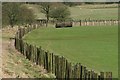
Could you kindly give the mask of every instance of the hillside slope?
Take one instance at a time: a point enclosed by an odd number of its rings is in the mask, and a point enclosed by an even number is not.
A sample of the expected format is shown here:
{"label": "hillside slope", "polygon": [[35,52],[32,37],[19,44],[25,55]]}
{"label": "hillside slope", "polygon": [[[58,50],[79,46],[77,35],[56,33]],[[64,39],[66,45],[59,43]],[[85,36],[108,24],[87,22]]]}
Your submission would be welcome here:
{"label": "hillside slope", "polygon": [[49,73],[47,73],[47,71],[45,69],[44,70],[42,66],[38,66],[34,64],[28,60],[22,55],[17,51],[15,50],[14,45],[14,40],[11,40],[8,38],[13,37],[14,37],[14,35],[17,29],[15,27],[14,29],[10,28],[11,29],[3,29],[2,32],[2,44],[1,43],[0,45],[2,45],[2,57],[1,55],[0,58],[2,58],[2,71],[1,75],[2,74],[1,76],[4,78],[17,78],[15,77],[24,78],[46,78],[53,77],[53,75]]}

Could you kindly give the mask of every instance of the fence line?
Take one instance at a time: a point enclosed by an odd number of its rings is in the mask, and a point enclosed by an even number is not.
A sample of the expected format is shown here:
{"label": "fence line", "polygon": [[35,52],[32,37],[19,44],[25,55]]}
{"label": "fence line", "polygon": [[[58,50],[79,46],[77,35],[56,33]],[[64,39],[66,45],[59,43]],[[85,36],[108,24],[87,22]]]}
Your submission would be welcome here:
{"label": "fence line", "polygon": [[49,72],[55,74],[55,75],[57,79],[60,78],[65,78],[67,80],[69,78],[76,78],[82,80],[94,80],[92,79],[99,80],[105,80],[103,79],[107,78],[107,80],[111,80],[112,78],[112,72],[100,72],[100,74],[99,74],[92,70],[88,70],[86,67],[79,63],[73,64],[67,60],[67,59],[62,56],[55,55],[54,53],[50,53],[49,51],[45,51],[40,47],[42,46],[38,47],[34,45],[28,44],[28,43],[23,41],[22,37],[29,32],[40,27],[33,25],[30,26],[28,26],[23,28],[19,28],[18,31],[15,36],[15,44],[14,44],[16,49],[28,59],[34,63],[36,63],[38,65],[42,66]]}
{"label": "fence line", "polygon": [[[117,25],[119,21],[117,20],[111,20],[113,19],[109,20],[94,20],[87,19],[83,20],[69,20],[68,22],[73,22],[73,26],[96,26],[109,25]],[[57,23],[57,21],[51,20],[48,22],[53,24]],[[43,24],[47,24],[45,23],[40,23]],[[68,21],[64,21],[66,22]]]}
{"label": "fence line", "polygon": [[118,24],[118,20],[81,20],[77,21],[72,21],[74,26],[78,25],[79,26],[96,26],[109,25],[117,25]]}

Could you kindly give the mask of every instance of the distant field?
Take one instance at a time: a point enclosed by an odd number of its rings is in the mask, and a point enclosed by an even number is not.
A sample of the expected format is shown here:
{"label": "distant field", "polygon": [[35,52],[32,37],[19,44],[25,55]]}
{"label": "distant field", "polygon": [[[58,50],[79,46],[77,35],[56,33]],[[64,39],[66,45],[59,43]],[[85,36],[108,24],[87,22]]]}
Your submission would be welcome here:
{"label": "distant field", "polygon": [[[110,4],[108,5],[102,4],[98,5],[84,5],[73,7],[69,7],[71,14],[71,18],[75,19],[79,19],[77,20],[82,19],[90,19],[88,18],[93,19],[108,19],[106,20],[113,19],[118,19],[118,7],[117,9],[118,5],[116,4]],[[26,5],[33,10],[36,16],[36,18],[45,18],[45,15],[44,14],[40,12],[40,7],[37,5]]]}
{"label": "distant field", "polygon": [[53,53],[56,54],[64,56],[70,61],[74,63],[80,62],[81,63],[89,68],[90,68],[96,71],[112,71],[113,73],[113,77],[118,77],[118,40],[118,31],[117,26],[88,26],[84,26],[82,27],[62,28],[61,29],[51,28],[41,28],[33,31],[27,34],[24,38],[24,40],[31,44],[37,45],[38,46],[42,46],[43,49],[48,50]]}
{"label": "distant field", "polygon": [[69,8],[71,12],[71,17],[74,19],[79,19],[77,20],[81,19],[85,20],[83,19],[90,19],[88,18],[98,20],[100,19],[107,20],[114,19],[118,19],[118,8],[109,8],[95,9],[83,9],[81,8],[80,10],[80,7],[71,7],[73,8]]}

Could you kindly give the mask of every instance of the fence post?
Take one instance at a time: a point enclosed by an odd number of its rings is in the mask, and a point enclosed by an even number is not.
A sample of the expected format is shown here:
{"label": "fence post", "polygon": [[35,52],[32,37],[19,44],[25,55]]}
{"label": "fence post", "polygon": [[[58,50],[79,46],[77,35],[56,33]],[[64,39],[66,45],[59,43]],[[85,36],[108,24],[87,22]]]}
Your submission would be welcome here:
{"label": "fence post", "polygon": [[16,49],[18,49],[18,31],[15,36],[15,43],[14,44]]}
{"label": "fence post", "polygon": [[88,80],[91,80],[91,73],[92,72],[88,71]]}
{"label": "fence post", "polygon": [[59,64],[59,78],[62,78],[62,59],[63,58],[59,57],[59,61],[60,59]]}
{"label": "fence post", "polygon": [[21,40],[21,44],[20,42],[21,50],[22,55],[24,51],[24,46],[22,38]]}
{"label": "fence post", "polygon": [[41,59],[42,55],[41,56],[42,53],[41,46],[40,46],[38,51],[39,53],[39,58],[38,63],[41,67],[42,63],[42,57]]}
{"label": "fence post", "polygon": [[68,62],[69,61],[65,60],[66,63],[64,64],[66,65],[65,68],[65,78],[68,78]]}
{"label": "fence post", "polygon": [[40,52],[38,46],[37,48],[37,56],[36,63],[38,66],[39,62],[39,58]]}
{"label": "fence post", "polygon": [[57,71],[58,75],[58,78],[61,78],[61,70],[60,72],[61,66],[61,62],[60,64],[61,60],[61,56],[58,56],[58,63],[57,61],[58,69],[58,73]]}
{"label": "fence post", "polygon": [[26,42],[26,59],[28,59],[28,55],[29,51],[28,48],[28,44]]}
{"label": "fence post", "polygon": [[78,62],[74,67],[74,78],[78,79],[79,77],[79,67]]}
{"label": "fence post", "polygon": [[83,19],[82,22],[82,26],[86,25],[85,24]]}
{"label": "fence post", "polygon": [[56,77],[59,78],[59,56],[56,56]]}
{"label": "fence post", "polygon": [[105,19],[105,25],[107,25],[107,21]]}
{"label": "fence post", "polygon": [[79,21],[80,23],[80,27],[81,25],[81,20]]}
{"label": "fence post", "polygon": [[112,25],[112,18],[110,21],[110,25]]}
{"label": "fence post", "polygon": [[94,78],[94,72],[95,71],[91,70],[91,80],[95,79]]}
{"label": "fence post", "polygon": [[37,63],[37,46],[35,44],[35,63]]}
{"label": "fence post", "polygon": [[30,61],[31,52],[30,49],[30,45],[28,43],[28,52],[27,57]]}
{"label": "fence post", "polygon": [[52,69],[52,62],[51,57],[52,59],[52,54],[50,53],[48,53],[48,72],[51,72],[52,71],[51,67]]}
{"label": "fence post", "polygon": [[83,80],[84,75],[83,72],[83,66],[81,64],[81,80]]}
{"label": "fence post", "polygon": [[39,62],[40,66],[44,66],[44,60],[43,51],[40,46],[39,50],[40,50],[39,58]]}
{"label": "fence post", "polygon": [[31,45],[31,61],[34,62],[34,47],[35,46]]}
{"label": "fence post", "polygon": [[73,78],[72,75],[72,65],[69,61],[68,66],[68,76],[69,74],[68,78]]}
{"label": "fence post", "polygon": [[99,20],[99,26],[103,25],[102,24],[102,20]]}
{"label": "fence post", "polygon": [[106,80],[112,80],[112,72],[106,72]]}
{"label": "fence post", "polygon": [[86,80],[87,78],[87,71],[85,66],[84,68],[84,79]]}
{"label": "fence post", "polygon": [[26,55],[26,43],[24,41],[24,50],[23,55]]}
{"label": "fence post", "polygon": [[44,56],[45,60],[45,67],[44,67],[49,73],[49,67],[48,64],[49,66],[48,60],[49,62],[49,53],[47,52],[45,52],[45,58]]}
{"label": "fence post", "polygon": [[104,72],[100,72],[100,79],[103,80],[104,80]]}
{"label": "fence post", "polygon": [[42,51],[43,63],[44,69],[46,65],[45,64],[45,59],[46,61],[45,56],[45,51],[43,49]]}
{"label": "fence post", "polygon": [[65,72],[66,68],[65,70],[66,66],[66,60],[63,56],[62,59],[62,63],[63,61],[62,65],[63,69],[61,70],[63,71],[62,75],[63,73],[62,77],[65,78],[65,74],[66,70]]}
{"label": "fence post", "polygon": [[32,45],[30,45],[28,46],[29,54],[28,59],[31,60],[31,58],[32,52],[31,54],[32,50],[31,52],[32,48]]}
{"label": "fence post", "polygon": [[88,70],[86,68],[85,75],[85,80],[88,80]]}
{"label": "fence post", "polygon": [[81,68],[82,80],[86,79],[85,78],[85,73],[86,67],[82,66],[81,67]]}
{"label": "fence post", "polygon": [[25,34],[25,28],[23,28],[23,37]]}
{"label": "fence post", "polygon": [[56,55],[54,55],[55,61],[54,59],[55,63],[55,74],[57,77],[56,73],[57,74],[56,68],[57,66],[56,62],[57,58],[56,60]]}
{"label": "fence post", "polygon": [[44,66],[45,64],[45,70],[46,68],[48,72],[51,72],[51,52],[50,54],[47,50],[47,52],[45,52],[45,61]]}
{"label": "fence post", "polygon": [[55,73],[55,56],[52,52],[52,73]]}
{"label": "fence post", "polygon": [[98,74],[94,72],[93,77],[94,80],[97,80],[98,79],[97,75]]}
{"label": "fence post", "polygon": [[33,54],[32,52],[33,58],[33,62],[35,62],[35,46],[33,46]]}

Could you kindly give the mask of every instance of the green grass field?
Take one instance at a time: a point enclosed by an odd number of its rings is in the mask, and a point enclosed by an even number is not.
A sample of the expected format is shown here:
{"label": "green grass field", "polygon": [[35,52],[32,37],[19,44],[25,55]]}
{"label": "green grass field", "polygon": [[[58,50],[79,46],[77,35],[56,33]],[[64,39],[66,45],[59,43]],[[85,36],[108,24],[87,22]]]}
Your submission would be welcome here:
{"label": "green grass field", "polygon": [[[98,4],[100,5],[96,4],[98,5],[93,4],[95,5],[84,5],[72,7],[69,7],[70,13],[71,11],[71,16],[69,16],[73,19],[77,20],[84,19],[82,20],[86,19],[90,19],[88,18],[93,19],[104,19],[108,20],[113,19],[118,19],[118,5],[116,4],[107,4],[109,5],[103,4]],[[36,18],[46,18],[44,14],[42,12],[41,14],[40,7],[41,6],[35,5],[25,5],[27,6],[34,11],[34,12],[36,16]]]}
{"label": "green grass field", "polygon": [[38,46],[42,46],[42,48],[49,51],[54,53],[55,54],[64,56],[70,61],[74,63],[78,63],[79,62],[91,69],[92,69],[98,72],[103,71],[112,71],[113,73],[113,77],[118,77],[118,30],[117,26],[84,26],[82,27],[62,28],[60,29],[52,28],[41,28],[33,31],[24,36],[24,40],[31,44],[37,45]]}

